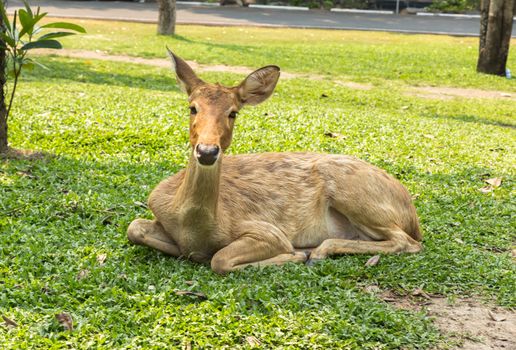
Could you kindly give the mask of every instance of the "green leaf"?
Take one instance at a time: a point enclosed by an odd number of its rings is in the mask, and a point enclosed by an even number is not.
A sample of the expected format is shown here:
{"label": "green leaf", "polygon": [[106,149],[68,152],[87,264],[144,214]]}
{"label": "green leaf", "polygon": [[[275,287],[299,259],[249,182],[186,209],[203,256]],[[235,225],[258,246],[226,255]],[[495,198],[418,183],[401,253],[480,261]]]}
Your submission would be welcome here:
{"label": "green leaf", "polygon": [[51,39],[54,38],[62,37],[67,36],[74,35],[77,33],[69,32],[51,32],[53,33],[48,33],[38,38],[38,41]]}
{"label": "green leaf", "polygon": [[48,67],[37,61],[31,58],[29,58],[25,60],[27,61],[25,62],[28,62],[23,64],[33,64],[38,66],[46,70],[51,70]]}
{"label": "green leaf", "polygon": [[11,29],[11,25],[4,6],[3,2],[0,2],[0,10],[4,25],[5,28],[10,31]]}
{"label": "green leaf", "polygon": [[56,49],[60,49],[62,48],[62,44],[55,40],[43,40],[41,41],[37,40],[39,41],[30,42],[22,46],[20,50],[24,51],[28,50],[41,48]]}
{"label": "green leaf", "polygon": [[27,32],[30,35],[32,35],[33,28],[35,23],[33,17],[28,12],[23,9],[19,9],[19,19],[22,26],[22,29],[19,34],[19,37],[23,37]]}
{"label": "green leaf", "polygon": [[41,28],[54,28],[67,29],[75,31],[82,33],[86,33],[86,30],[81,26],[76,24],[65,22],[53,22],[55,23],[51,23],[41,26]]}
{"label": "green leaf", "polygon": [[32,10],[28,2],[29,1],[24,0],[23,2],[26,10],[28,14],[32,17],[34,17],[33,14]]}
{"label": "green leaf", "polygon": [[12,31],[13,33],[16,32],[16,28],[17,16],[17,12],[15,9],[14,13],[12,25]]}
{"label": "green leaf", "polygon": [[0,33],[0,37],[9,47],[13,48],[16,46],[14,38],[10,35],[12,33]]}

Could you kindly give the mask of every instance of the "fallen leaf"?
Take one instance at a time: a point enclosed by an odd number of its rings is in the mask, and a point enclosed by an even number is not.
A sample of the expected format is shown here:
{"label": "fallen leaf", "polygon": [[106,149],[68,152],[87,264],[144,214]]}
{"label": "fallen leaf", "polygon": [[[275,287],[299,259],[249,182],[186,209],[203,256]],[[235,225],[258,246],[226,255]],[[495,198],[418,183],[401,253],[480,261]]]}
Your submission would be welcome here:
{"label": "fallen leaf", "polygon": [[194,296],[200,299],[201,300],[206,300],[209,298],[203,293],[190,291],[182,290],[177,290],[175,291],[174,291],[176,295],[183,296],[183,295]]}
{"label": "fallen leaf", "polygon": [[376,294],[380,292],[381,291],[379,287],[376,285],[370,285],[364,288],[365,291],[371,294]]}
{"label": "fallen leaf", "polygon": [[479,189],[479,191],[483,193],[489,193],[493,191],[493,187],[491,186],[486,186]]}
{"label": "fallen leaf", "polygon": [[500,187],[502,183],[502,178],[491,178],[484,181],[489,184],[494,188]]}
{"label": "fallen leaf", "polygon": [[401,108],[402,110],[406,110],[410,107],[408,106],[402,106]]}
{"label": "fallen leaf", "polygon": [[421,296],[425,298],[430,300],[432,298],[421,288],[417,288],[413,290],[411,294],[413,296]]}
{"label": "fallen leaf", "polygon": [[500,317],[499,317],[496,315],[490,310],[488,310],[488,314],[491,319],[496,322],[501,322],[506,320],[506,318]]}
{"label": "fallen leaf", "polygon": [[399,300],[396,298],[385,296],[386,297],[382,297],[382,301],[383,300],[387,302],[396,302]]}
{"label": "fallen leaf", "polygon": [[103,265],[107,257],[107,254],[102,253],[104,254],[99,254],[97,257],[97,262],[101,265]]}
{"label": "fallen leaf", "polygon": [[81,280],[87,277],[89,273],[89,270],[81,270],[77,275],[77,280]]}
{"label": "fallen leaf", "polygon": [[186,340],[185,341],[183,345],[183,348],[181,349],[186,350],[191,350],[192,348],[191,342]]}
{"label": "fallen leaf", "polygon": [[55,316],[58,321],[65,329],[69,331],[73,331],[73,322],[71,316],[68,314],[63,312],[63,313],[56,314]]}
{"label": "fallen leaf", "polygon": [[324,134],[324,135],[328,137],[342,139],[347,138],[346,136],[339,133],[333,132],[328,132]]}
{"label": "fallen leaf", "polygon": [[261,343],[259,339],[253,336],[247,336],[245,339],[247,343],[250,347],[257,347],[261,345]]}
{"label": "fallen leaf", "polygon": [[146,208],[146,209],[148,208],[147,204],[144,203],[139,201],[135,201],[134,204],[135,205],[139,207]]}
{"label": "fallen leaf", "polygon": [[436,137],[434,135],[430,134],[424,134],[423,136],[426,138],[430,139],[434,139]]}
{"label": "fallen leaf", "polygon": [[41,290],[44,293],[48,295],[51,295],[53,292],[48,285],[46,285],[42,287]]}
{"label": "fallen leaf", "polygon": [[7,326],[16,327],[19,325],[13,320],[3,315],[2,316],[2,317],[4,321]]}
{"label": "fallen leaf", "polygon": [[17,174],[18,175],[22,177],[26,177],[30,179],[37,179],[37,177],[32,174],[30,170],[21,170],[23,171],[18,171]]}
{"label": "fallen leaf", "polygon": [[189,281],[185,281],[185,285],[186,284],[190,286],[194,284],[194,281],[190,281],[189,279]]}
{"label": "fallen leaf", "polygon": [[378,263],[380,259],[380,255],[376,255],[372,257],[365,263],[365,266],[376,266]]}

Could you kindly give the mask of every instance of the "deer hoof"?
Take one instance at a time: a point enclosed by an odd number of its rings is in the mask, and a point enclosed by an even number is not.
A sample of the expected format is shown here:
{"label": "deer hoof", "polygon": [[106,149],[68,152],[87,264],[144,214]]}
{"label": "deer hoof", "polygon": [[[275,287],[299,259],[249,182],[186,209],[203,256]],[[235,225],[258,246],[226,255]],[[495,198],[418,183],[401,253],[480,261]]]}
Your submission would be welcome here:
{"label": "deer hoof", "polygon": [[311,258],[306,261],[305,265],[309,267],[313,267],[314,266],[322,260],[322,259]]}

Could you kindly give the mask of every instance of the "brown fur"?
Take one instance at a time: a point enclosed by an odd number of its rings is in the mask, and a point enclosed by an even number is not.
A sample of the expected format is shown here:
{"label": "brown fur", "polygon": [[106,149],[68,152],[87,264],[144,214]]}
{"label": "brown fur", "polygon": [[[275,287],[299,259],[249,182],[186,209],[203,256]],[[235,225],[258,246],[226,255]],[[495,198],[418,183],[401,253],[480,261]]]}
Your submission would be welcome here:
{"label": "brown fur", "polygon": [[[291,261],[304,263],[308,258],[305,252],[309,252],[311,261],[335,254],[417,252],[421,249],[421,235],[417,215],[409,194],[399,182],[381,170],[363,161],[348,156],[310,153],[271,153],[221,157],[211,166],[200,166],[193,151],[186,169],[160,183],[150,195],[149,206],[157,219],[153,221],[137,219],[128,228],[128,237],[132,242],[149,246],[175,256],[185,256],[195,261],[210,262],[214,271],[224,273],[250,265],[280,264]],[[228,116],[230,112],[237,111],[245,104],[258,104],[270,96],[279,76],[279,68],[272,66],[265,67],[253,73],[237,87],[231,88],[203,83],[180,58],[171,53],[178,79],[189,94],[190,104],[198,110],[190,119],[190,140],[193,150],[197,144],[215,145],[224,150],[230,145],[234,123]]]}

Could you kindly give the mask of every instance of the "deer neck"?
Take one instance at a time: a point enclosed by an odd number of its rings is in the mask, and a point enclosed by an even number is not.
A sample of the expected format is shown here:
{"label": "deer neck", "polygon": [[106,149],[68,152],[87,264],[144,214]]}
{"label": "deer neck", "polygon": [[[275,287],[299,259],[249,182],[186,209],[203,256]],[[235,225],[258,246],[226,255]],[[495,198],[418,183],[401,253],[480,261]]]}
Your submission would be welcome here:
{"label": "deer neck", "polygon": [[202,212],[212,214],[214,219],[216,214],[218,201],[222,159],[220,159],[212,166],[207,167],[199,164],[196,159],[192,151],[186,171],[184,179],[176,194],[177,202],[180,207],[188,209],[202,209]]}

